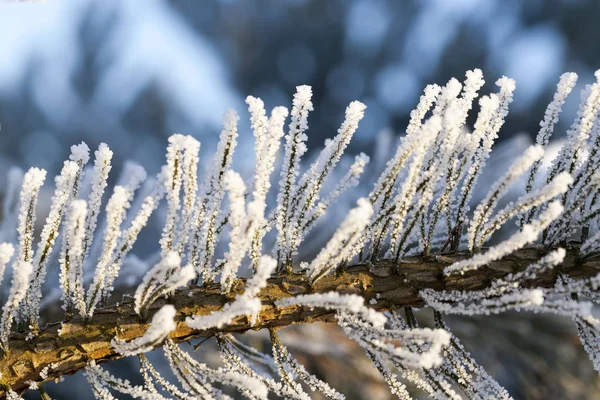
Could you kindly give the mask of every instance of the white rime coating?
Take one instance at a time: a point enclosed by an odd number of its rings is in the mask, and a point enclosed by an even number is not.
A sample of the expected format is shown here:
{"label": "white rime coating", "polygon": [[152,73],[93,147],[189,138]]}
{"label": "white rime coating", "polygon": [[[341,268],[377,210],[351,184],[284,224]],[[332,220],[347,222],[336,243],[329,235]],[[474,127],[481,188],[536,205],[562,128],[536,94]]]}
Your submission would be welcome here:
{"label": "white rime coating", "polygon": [[6,399],[9,400],[22,400],[23,398],[17,394],[17,393],[12,390],[9,389],[6,394]]}
{"label": "white rime coating", "polygon": [[176,134],[169,137],[167,149],[166,164],[166,170],[164,183],[167,202],[167,215],[160,241],[161,247],[161,255],[164,257],[169,251],[173,250],[175,240],[177,221],[180,209],[180,194],[183,174],[182,169],[182,164],[183,152],[186,144],[184,135]]}
{"label": "white rime coating", "polygon": [[220,281],[222,289],[225,293],[229,292],[234,279],[237,275],[238,270],[246,253],[251,238],[248,234],[249,224],[248,217],[246,213],[244,196],[246,188],[241,176],[230,169],[226,173],[224,179],[225,188],[228,193],[230,211],[228,221],[231,226],[229,247],[224,256],[225,259]]}
{"label": "white rime coating", "polygon": [[29,322],[33,329],[37,331],[38,325],[40,300],[42,296],[41,287],[45,279],[49,257],[57,237],[65,208],[72,195],[72,190],[81,168],[76,161],[65,161],[62,169],[60,175],[55,178],[56,189],[52,198],[49,215],[47,216],[33,260],[34,271],[31,284],[26,297],[26,311]]}
{"label": "white rime coating", "polygon": [[72,196],[75,198],[77,195],[82,181],[83,175],[83,171],[85,166],[89,160],[89,148],[85,142],[81,142],[80,144],[71,146],[71,153],[69,159],[77,164],[79,168],[77,175],[73,183]]}
{"label": "white rime coating", "polygon": [[491,247],[488,251],[482,254],[477,254],[466,260],[460,261],[453,264],[444,269],[444,274],[449,275],[458,272],[462,274],[467,271],[475,269],[492,261],[497,260],[510,253],[521,248],[527,244],[536,240],[539,234],[555,220],[561,213],[563,209],[559,202],[555,201],[548,204],[547,209],[535,220],[531,223],[523,226],[520,232],[514,233],[511,237],[495,246]]}
{"label": "white rime coating", "polygon": [[[354,340],[368,352],[378,354],[382,357],[392,359],[406,368],[418,368],[428,370],[443,363],[442,349],[450,344],[450,334],[443,329],[418,328],[402,329],[395,329],[375,328],[354,316],[342,313],[339,319],[339,324],[350,338]],[[385,341],[392,340],[401,342],[402,346],[395,347]]]}
{"label": "white rime coating", "polygon": [[307,235],[317,222],[326,212],[328,208],[338,200],[340,196],[350,189],[357,186],[359,183],[359,179],[371,159],[363,153],[359,153],[355,158],[354,162],[333,190],[311,210],[310,214],[301,228],[304,235]]}
{"label": "white rime coating", "polygon": [[174,306],[169,304],[161,307],[153,317],[150,326],[143,335],[128,342],[115,337],[111,342],[111,347],[118,353],[124,356],[134,355],[150,351],[164,340],[172,331],[176,329],[177,325],[174,319],[176,315],[176,310]]}
{"label": "white rime coating", "polygon": [[[552,101],[546,108],[543,120],[540,123],[540,129],[536,138],[536,144],[545,147],[548,143],[553,132],[566,99],[576,84],[578,77],[575,73],[569,72],[561,75],[557,88]],[[533,188],[535,180],[540,164],[540,159],[531,166],[530,173],[526,186],[526,192],[529,193]],[[522,220],[521,224],[528,222],[531,216]]]}
{"label": "white rime coating", "polygon": [[513,99],[513,93],[516,87],[515,81],[507,77],[503,77],[495,82],[500,89],[499,94],[493,94],[488,97],[482,98],[480,102],[481,108],[484,113],[486,118],[477,121],[475,133],[477,140],[477,144],[481,139],[481,143],[476,151],[472,162],[467,172],[466,178],[461,190],[461,204],[459,216],[460,222],[465,222],[464,220],[469,210],[469,203],[471,199],[473,190],[484,168],[491,151],[492,146],[503,124],[508,113],[508,108]]}
{"label": "white rime coating", "polygon": [[357,252],[357,246],[362,236],[363,231],[369,222],[373,213],[373,207],[366,198],[362,198],[357,201],[357,207],[351,210],[327,244],[319,253],[310,264],[307,273],[307,277],[313,282],[325,275],[344,261],[350,260]]}
{"label": "white rime coating", "polygon": [[393,158],[388,161],[385,169],[376,182],[373,189],[369,195],[369,199],[376,210],[383,209],[392,196],[394,188],[398,178],[398,175],[414,150],[420,143],[418,135],[412,135],[403,138],[400,143]]}
{"label": "white rime coating", "polygon": [[96,266],[96,270],[93,281],[88,291],[87,300],[87,306],[88,318],[92,317],[98,302],[112,290],[112,283],[116,277],[114,273],[118,273],[118,268],[115,272],[112,261],[114,252],[121,234],[121,225],[125,217],[125,212],[129,207],[132,193],[128,188],[121,186],[116,186],[113,193],[108,202],[106,208],[106,226],[104,234],[102,249],[100,258]]}
{"label": "white rime coating", "polygon": [[285,107],[276,107],[271,111],[271,116],[267,122],[266,137],[259,141],[258,136],[262,135],[263,133],[255,131],[256,141],[255,153],[258,160],[255,171],[252,192],[253,198],[251,202],[248,206],[248,211],[252,219],[251,243],[249,253],[252,263],[253,270],[256,270],[260,261],[260,257],[262,253],[262,240],[266,233],[266,228],[265,213],[267,205],[266,200],[268,192],[271,186],[270,178],[275,168],[276,157],[281,145],[281,139],[284,134],[284,126],[288,111]]}
{"label": "white rime coating", "polygon": [[177,252],[171,251],[166,254],[158,264],[145,274],[142,281],[136,290],[134,297],[134,309],[139,315],[144,316],[146,309],[159,297],[184,285],[195,277],[195,272],[192,264],[180,268],[181,258]]}
{"label": "white rime coating", "polygon": [[285,346],[281,342],[274,329],[271,333],[271,337],[273,357],[278,373],[282,379],[282,383],[286,384],[291,387],[295,392],[303,392],[302,386],[294,380],[294,375],[301,380],[314,392],[319,392],[329,399],[340,400],[344,400],[345,396],[331,387],[325,382],[310,373],[293,357]]}
{"label": "white rime coating", "polygon": [[46,171],[38,168],[30,168],[24,176],[20,196],[20,208],[18,220],[18,248],[17,259],[26,262],[31,262],[33,258],[33,237],[36,218],[36,209],[39,191],[45,180],[46,176]]}
{"label": "white rime coating", "polygon": [[284,259],[290,259],[297,255],[297,249],[303,237],[302,227],[315,204],[319,199],[319,193],[325,180],[337,164],[357,129],[360,121],[364,116],[365,105],[357,101],[352,101],[346,110],[345,119],[334,138],[325,142],[325,146],[316,159],[302,176],[295,191],[290,212],[291,218],[288,222],[288,253],[284,255]]}
{"label": "white rime coating", "polygon": [[23,185],[24,176],[24,172],[21,168],[13,166],[9,168],[6,176],[6,180],[4,192],[4,196],[1,207],[2,217],[0,224],[0,241],[5,241],[16,242],[16,236],[18,228],[20,209],[20,192]]}
{"label": "white rime coating", "polygon": [[[485,370],[482,366],[477,363],[460,342],[458,338],[451,334],[450,340],[451,344],[444,349],[444,361],[441,367],[451,369],[458,378],[458,383],[466,392],[470,398],[491,398],[505,400],[513,400],[507,391],[494,380]],[[443,329],[449,332],[450,330],[439,313],[434,313],[436,327]]]}
{"label": "white rime coating", "polygon": [[376,353],[372,353],[367,351],[367,355],[371,358],[373,364],[378,370],[387,384],[392,394],[397,396],[401,400],[411,400],[413,399],[407,389],[406,385],[398,380],[398,376],[394,373],[390,369],[387,364],[387,358],[382,357]]}
{"label": "white rime coating", "polygon": [[600,70],[595,72],[596,82],[587,88],[582,92],[581,101],[575,120],[567,132],[567,143],[561,147],[558,155],[553,161],[552,166],[548,175],[548,179],[552,178],[558,173],[564,171],[572,173],[574,169],[580,165],[585,148],[585,142],[589,138],[594,126],[595,117],[600,106]]}
{"label": "white rime coating", "polygon": [[236,318],[245,315],[250,317],[253,324],[261,310],[261,301],[257,296],[262,288],[266,286],[267,280],[275,269],[277,264],[275,260],[268,256],[262,256],[257,270],[253,277],[249,279],[246,285],[246,291],[242,294],[237,296],[233,303],[228,303],[220,310],[204,316],[195,316],[186,318],[186,323],[191,329],[203,330],[213,328],[220,328],[225,325],[230,324]]}
{"label": "white rime coating", "polygon": [[[187,238],[193,216],[193,210],[196,200],[196,193],[198,189],[197,176],[198,154],[200,147],[200,143],[190,136],[175,134],[168,138],[169,143],[166,156],[167,162],[164,174],[164,183],[167,202],[167,215],[160,242],[161,246],[161,252],[163,256],[177,246],[179,251],[184,251],[181,247]],[[184,191],[183,202],[183,208],[181,204],[181,194],[182,186]]]}
{"label": "white rime coating", "polygon": [[311,101],[312,91],[310,86],[297,86],[297,91],[293,99],[293,107],[291,113],[291,121],[289,127],[289,131],[286,137],[284,153],[283,164],[281,171],[279,185],[279,192],[277,196],[276,221],[277,230],[281,233],[277,236],[277,242],[273,253],[278,256],[290,254],[288,232],[288,223],[291,218],[290,203],[297,190],[296,180],[299,173],[301,156],[305,153],[307,149],[306,144],[307,136],[305,132],[308,128],[308,113],[313,110],[313,105]]}
{"label": "white rime coating", "polygon": [[107,185],[107,181],[109,173],[112,168],[111,162],[113,153],[105,143],[101,143],[96,151],[92,176],[91,190],[88,196],[88,212],[86,218],[85,225],[84,260],[89,253],[94,234],[96,229],[98,216],[99,216],[103,195]]}
{"label": "white rime coating", "polygon": [[440,146],[439,163],[437,170],[444,176],[445,182],[444,189],[435,202],[433,206],[431,214],[427,219],[427,223],[428,227],[425,239],[425,244],[426,248],[430,247],[430,244],[441,216],[448,211],[457,183],[455,177],[455,161],[460,151],[459,141],[460,133],[466,117],[466,111],[461,99],[456,99],[449,104],[443,118],[443,128],[439,133],[442,138]]}
{"label": "white rime coating", "polygon": [[[267,155],[269,142],[268,133],[269,123],[264,106],[264,102],[259,98],[251,96],[247,96],[245,100],[248,106],[248,110],[250,114],[250,120],[255,139],[255,152],[256,168],[250,191],[262,192],[264,189],[264,174],[258,171],[263,166],[263,162],[257,162]],[[260,189],[256,187],[260,185]],[[259,183],[256,181],[262,181]]]}
{"label": "white rime coating", "polygon": [[428,306],[446,314],[465,315],[485,315],[496,314],[513,309],[534,309],[540,306],[544,303],[544,292],[540,289],[531,289],[519,291],[513,291],[495,298],[487,299],[483,299],[476,303],[467,304],[465,303],[459,303],[449,304],[445,302],[438,301],[432,291],[426,289],[419,292]]}
{"label": "white rime coating", "polygon": [[179,235],[176,241],[180,254],[183,254],[186,243],[188,243],[190,235],[193,229],[193,220],[195,212],[195,206],[197,201],[198,185],[198,173],[200,142],[188,134],[185,138],[182,168],[183,174],[183,204],[182,213],[179,226]]}
{"label": "white rime coating", "polygon": [[473,133],[469,136],[465,136],[465,141],[469,138],[469,143],[464,144],[466,150],[469,154],[468,157],[472,159],[471,164],[467,170],[465,180],[461,189],[460,202],[458,206],[458,212],[457,221],[465,224],[469,210],[469,203],[472,191],[477,179],[476,168],[483,168],[480,164],[479,153],[482,151],[479,143],[491,146],[492,142],[485,140],[485,135],[492,122],[492,119],[499,106],[499,100],[497,94],[492,94],[488,96],[482,96],[479,101],[480,109],[475,123]]}
{"label": "white rime coating", "polygon": [[[211,369],[205,364],[200,363],[173,343],[168,341],[165,347],[165,353],[176,375],[185,389],[198,395],[202,394],[202,398],[225,398],[223,394],[212,386],[213,383],[218,383],[235,387],[242,393],[250,398],[265,399],[268,397],[269,391],[268,387],[256,377],[249,374],[240,373],[226,368]],[[207,388],[212,388],[211,392],[207,392]]]}
{"label": "white rime coating", "polygon": [[474,244],[478,248],[482,247],[486,240],[507,221],[515,216],[526,212],[534,207],[537,207],[559,195],[566,193],[573,182],[573,178],[566,172],[561,172],[551,181],[539,189],[521,196],[516,202],[510,202],[484,225],[479,240]]}
{"label": "white rime coating", "polygon": [[438,85],[432,84],[425,87],[423,95],[421,95],[418,103],[415,109],[412,110],[410,114],[410,120],[406,132],[406,136],[409,136],[419,131],[420,130],[423,119],[432,106],[435,102],[437,97],[440,93],[441,89]]}
{"label": "white rime coating", "polygon": [[174,396],[179,399],[188,400],[193,400],[195,396],[183,392],[175,385],[166,380],[152,365],[144,355],[140,354],[139,356],[141,368],[141,372],[145,382],[145,384],[151,391],[154,386],[154,381],[159,385],[165,389],[168,393]]}
{"label": "white rime coating", "polygon": [[[461,91],[462,85],[457,79],[451,78],[444,87],[443,86],[437,99],[436,104],[432,112],[432,115],[443,120],[451,106],[460,106],[457,104],[457,98]],[[428,151],[425,161],[426,170],[432,167],[435,162],[439,163],[438,159],[438,155],[441,145],[446,138],[445,129],[444,131],[440,131],[433,146]]]}
{"label": "white rime coating", "polygon": [[167,400],[167,398],[157,393],[154,393],[141,386],[134,386],[127,380],[120,379],[110,374],[92,360],[83,371],[86,378],[91,387],[95,397],[104,400],[111,400],[116,399],[109,390],[110,389],[137,399],[148,400]]}
{"label": "white rime coating", "polygon": [[15,252],[13,245],[9,243],[0,243],[0,283],[3,281],[4,274],[6,267],[10,260],[13,256]]}
{"label": "white rime coating", "polygon": [[[446,171],[446,189],[439,201],[438,208],[445,209],[447,229],[450,230],[453,224],[452,220],[456,217],[457,225],[461,220],[459,209],[460,205],[456,204],[455,194],[463,177],[468,171],[468,163],[476,153],[479,137],[473,134],[469,135],[460,134],[465,130],[466,119],[481,88],[485,82],[481,70],[476,69],[466,72],[466,78],[463,90],[460,97],[454,103],[449,105],[444,116],[447,120],[448,129],[439,132],[445,132],[450,146],[446,152],[447,158],[441,160],[441,171]],[[462,157],[459,162],[459,156],[462,152]],[[450,147],[454,147],[452,151],[448,151]],[[435,214],[439,214],[438,209]],[[432,226],[430,230],[436,228]]]}
{"label": "white rime coating", "polygon": [[89,161],[89,148],[86,143],[82,142],[76,145],[72,145],[70,149],[71,153],[69,159],[78,163],[85,164]]}
{"label": "white rime coating", "polygon": [[[271,168],[274,169],[274,165],[277,154],[281,147],[281,140],[284,136],[285,132],[284,131],[285,121],[289,114],[289,111],[286,107],[278,106],[271,111],[271,115],[268,122],[267,136],[265,145],[266,149],[266,153],[263,154],[265,165],[271,165]],[[265,185],[270,186],[270,182],[265,182]]]}
{"label": "white rime coating", "polygon": [[354,157],[356,158],[353,163],[334,189],[320,202],[326,208],[332,204],[344,193],[349,189],[356,187],[359,183],[360,176],[364,173],[365,169],[370,161],[370,157],[364,153],[360,153]]}
{"label": "white rime coating", "polygon": [[[269,391],[280,397],[296,400],[310,400],[310,398],[304,391],[297,392],[285,382],[279,382],[258,372],[251,368],[252,360],[262,360],[266,365],[273,366],[271,369],[275,369],[274,362],[271,357],[242,344],[229,335],[218,339],[219,352],[227,370],[244,375],[249,376],[261,382],[267,387]],[[245,396],[253,398],[252,393],[247,391],[242,391]]]}
{"label": "white rime coating", "polygon": [[533,280],[541,273],[562,263],[566,255],[566,250],[562,248],[558,248],[540,259],[536,262],[526,267],[526,269],[522,271],[513,274],[509,274],[503,278],[503,281],[509,283],[515,282],[519,283],[526,280]]}
{"label": "white rime coating", "polygon": [[127,173],[123,173],[120,179],[121,186],[125,187],[130,193],[131,198],[134,192],[140,188],[142,183],[146,180],[147,176],[146,170],[140,165],[135,162],[131,161],[127,161],[124,168]]}
{"label": "white rime coating", "polygon": [[441,121],[437,116],[432,116],[423,126],[419,135],[422,144],[413,149],[412,161],[406,175],[405,179],[397,196],[392,202],[395,208],[391,221],[392,223],[389,252],[391,256],[399,256],[402,250],[399,246],[399,239],[404,227],[405,218],[411,205],[418,186],[419,173],[421,172],[423,162],[429,147],[442,127]]}
{"label": "white rime coating", "polygon": [[76,307],[81,316],[86,316],[83,282],[83,266],[85,230],[85,223],[87,212],[87,203],[83,200],[73,200],[70,205],[67,213],[61,252],[60,257],[60,283],[62,290],[63,310],[71,312],[71,308]]}
{"label": "white rime coating", "polygon": [[494,183],[483,200],[479,204],[476,208],[469,228],[469,249],[472,251],[476,242],[479,238],[480,229],[487,223],[498,201],[506,192],[513,183],[537,161],[543,157],[544,151],[540,145],[533,145],[528,148],[523,155],[514,162],[504,176]]}
{"label": "white rime coating", "polygon": [[204,282],[213,282],[218,272],[214,270],[213,260],[217,239],[217,225],[221,210],[221,206],[224,194],[224,184],[223,180],[225,173],[231,166],[234,151],[237,145],[237,124],[240,119],[234,110],[229,109],[225,113],[223,120],[224,128],[221,132],[217,150],[213,158],[211,171],[207,176],[207,181],[204,186],[204,196],[199,201],[199,207],[196,214],[196,232],[194,236],[195,244],[192,248],[189,258],[197,267],[197,273],[201,275]]}
{"label": "white rime coating", "polygon": [[204,330],[212,328],[216,328],[218,329],[233,322],[234,319],[242,316],[255,315],[259,313],[261,309],[261,301],[257,298],[246,298],[242,300],[239,299],[231,303],[226,304],[222,309],[205,316],[200,316],[188,317],[186,320],[186,324],[191,328],[197,330]]}
{"label": "white rime coating", "polygon": [[113,264],[119,265],[125,258],[135,243],[139,234],[143,227],[147,225],[149,219],[157,208],[161,199],[165,193],[160,173],[157,179],[149,179],[146,183],[153,188],[149,194],[144,198],[138,211],[131,221],[130,225],[121,235],[119,243],[113,256]]}
{"label": "white rime coating", "polygon": [[246,287],[246,291],[244,292],[244,296],[249,297],[255,297],[259,295],[260,290],[266,287],[268,279],[274,271],[276,267],[276,261],[272,257],[265,255],[261,256],[259,267],[251,278],[247,282]]}
{"label": "white rime coating", "polygon": [[107,222],[103,244],[100,265],[105,268],[104,281],[102,284],[103,298],[106,292],[111,290],[112,283],[116,277],[116,271],[114,271],[115,264],[111,262],[119,239],[122,235],[121,226],[126,217],[126,212],[130,207],[133,196],[133,190],[129,187],[116,186],[113,193],[106,206],[106,214]]}
{"label": "white rime coating", "polygon": [[359,296],[351,294],[342,294],[335,292],[301,295],[277,300],[275,303],[277,307],[302,306],[313,308],[321,308],[354,314],[375,327],[383,327],[387,319],[383,314],[369,308],[364,305],[364,299]]}
{"label": "white rime coating", "polygon": [[[600,188],[600,172],[596,172],[590,179],[589,184],[584,187],[580,187],[577,183],[577,178],[574,178],[574,182],[570,191],[561,197],[565,205],[565,209],[561,216],[549,226],[546,237],[543,239],[544,244],[555,245],[562,241],[570,238],[575,232],[577,228],[590,227],[590,222],[592,222],[591,228],[594,228],[594,221],[600,212],[600,208],[598,204],[594,205],[595,199]],[[582,195],[584,193],[594,193],[591,197],[591,201],[588,202],[588,196]],[[588,204],[590,205],[588,210]]]}
{"label": "white rime coating", "polygon": [[600,247],[600,231],[599,231],[586,240],[582,245],[580,249],[580,252],[585,255],[590,253],[593,251],[597,251]]}
{"label": "white rime coating", "polygon": [[9,295],[3,307],[2,316],[0,323],[0,344],[4,350],[8,350],[8,340],[13,320],[20,304],[30,289],[30,281],[33,270],[32,264],[28,262],[18,261],[13,267],[13,276]]}
{"label": "white rime coating", "polygon": [[[131,206],[135,193],[141,186],[147,177],[146,170],[141,166],[135,163],[130,163],[128,178],[128,183],[124,186],[127,199],[123,204],[118,204],[124,199],[118,199],[115,204],[116,208],[112,210],[110,219],[113,219],[113,223],[107,223],[114,235],[114,240],[120,245],[125,238],[124,233],[120,228],[126,220],[127,215],[127,211]],[[107,255],[109,258],[108,266],[104,284],[102,290],[102,299],[105,303],[113,289],[113,284],[119,273],[119,269],[123,258],[123,246],[116,245]],[[123,210],[117,217],[119,207]],[[109,217],[108,208],[107,210],[107,220]]]}

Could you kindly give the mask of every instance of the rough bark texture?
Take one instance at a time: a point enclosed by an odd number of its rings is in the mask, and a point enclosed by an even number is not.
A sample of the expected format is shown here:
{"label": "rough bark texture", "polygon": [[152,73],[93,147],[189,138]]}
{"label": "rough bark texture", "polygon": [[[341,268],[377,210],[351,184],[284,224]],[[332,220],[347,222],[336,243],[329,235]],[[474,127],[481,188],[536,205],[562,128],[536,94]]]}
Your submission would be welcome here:
{"label": "rough bark texture", "polygon": [[[250,329],[275,328],[297,323],[334,320],[334,313],[322,310],[293,307],[277,309],[272,305],[275,300],[300,294],[336,291],[343,293],[353,293],[363,296],[367,302],[373,299],[377,300],[371,307],[381,310],[394,306],[423,306],[418,294],[420,289],[427,288],[438,290],[474,290],[483,288],[490,284],[491,280],[522,269],[539,258],[541,254],[536,248],[524,249],[475,271],[449,277],[442,276],[442,269],[450,263],[467,257],[467,253],[457,253],[435,258],[412,257],[397,264],[390,260],[382,260],[375,263],[358,264],[347,267],[340,273],[322,278],[311,287],[303,274],[283,275],[270,279],[268,286],[259,294],[264,303],[257,326],[250,326],[246,317],[241,317],[218,332],[242,332]],[[128,340],[141,336],[149,326],[134,313],[132,301],[127,300],[119,304],[97,311],[92,320],[86,324],[76,318],[68,322],[51,324],[42,329],[38,337],[28,341],[22,334],[13,334],[10,341],[10,352],[2,355],[0,360],[1,384],[20,392],[26,389],[30,380],[40,382],[59,378],[64,375],[72,374],[83,368],[92,359],[99,363],[121,357],[111,349],[110,342],[114,336]],[[178,291],[170,301],[178,311],[178,327],[170,336],[176,343],[197,337],[209,337],[215,334],[216,330],[196,331],[191,329],[184,323],[185,317],[193,315],[204,315],[219,309],[244,289],[245,282],[239,279],[232,294],[223,295],[217,286],[208,288],[194,287]],[[532,286],[548,287],[554,283],[558,274],[565,274],[575,278],[590,277],[600,273],[600,260],[579,260],[577,249],[569,249],[562,265],[538,277]],[[152,306],[149,319],[167,300],[161,299]]]}

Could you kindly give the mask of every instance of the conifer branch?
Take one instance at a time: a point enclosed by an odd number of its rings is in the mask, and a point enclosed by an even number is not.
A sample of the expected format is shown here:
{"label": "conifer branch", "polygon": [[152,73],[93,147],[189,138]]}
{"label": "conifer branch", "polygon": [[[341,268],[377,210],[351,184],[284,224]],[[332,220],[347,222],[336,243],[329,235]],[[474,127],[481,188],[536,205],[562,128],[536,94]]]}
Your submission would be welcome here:
{"label": "conifer branch", "polygon": [[[111,341],[116,335],[125,342],[141,337],[147,330],[152,317],[167,301],[175,305],[177,328],[170,333],[171,341],[178,343],[199,337],[208,337],[226,333],[239,333],[252,329],[277,328],[295,324],[319,321],[330,322],[335,321],[335,311],[294,306],[286,307],[274,307],[275,301],[303,294],[336,292],[360,295],[374,309],[379,311],[408,306],[421,307],[425,304],[419,295],[421,289],[465,291],[488,289],[493,279],[503,279],[509,274],[521,271],[539,259],[543,253],[541,248],[531,247],[519,250],[500,260],[494,261],[479,269],[445,277],[442,270],[450,264],[468,258],[471,254],[463,252],[434,257],[408,257],[397,263],[389,259],[380,260],[373,263],[359,263],[346,267],[342,273],[325,276],[311,285],[304,273],[283,274],[272,277],[258,296],[263,304],[256,324],[252,325],[246,316],[238,317],[231,323],[219,329],[193,330],[185,324],[185,317],[206,315],[221,308],[247,289],[244,279],[237,280],[229,293],[223,294],[220,285],[212,284],[208,287],[191,287],[180,290],[170,299],[160,299],[151,306],[145,321],[136,313],[134,302],[128,299],[119,304],[97,310],[89,322],[77,317],[67,322],[50,324],[41,329],[38,336],[30,340],[20,333],[12,333],[7,351],[0,359],[1,384],[17,392],[25,390],[32,381],[40,382],[56,379],[83,369],[93,360],[100,363],[123,357],[111,347]],[[568,249],[562,264],[539,273],[526,287],[552,287],[559,276],[578,279],[595,277],[600,271],[600,259],[582,259],[579,255],[578,246]]]}

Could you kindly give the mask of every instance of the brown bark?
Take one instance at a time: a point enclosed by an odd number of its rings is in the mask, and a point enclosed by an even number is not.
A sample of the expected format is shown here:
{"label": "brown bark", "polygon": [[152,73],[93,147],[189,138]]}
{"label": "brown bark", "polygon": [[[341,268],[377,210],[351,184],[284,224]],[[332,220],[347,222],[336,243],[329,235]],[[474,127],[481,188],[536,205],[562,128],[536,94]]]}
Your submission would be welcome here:
{"label": "brown bark", "polygon": [[[323,310],[292,307],[277,309],[272,305],[275,300],[300,294],[334,291],[361,295],[366,301],[377,300],[371,307],[381,310],[394,306],[423,306],[418,294],[420,289],[429,288],[436,290],[474,290],[483,288],[490,284],[491,280],[522,269],[539,258],[541,254],[534,248],[524,249],[475,271],[449,277],[442,276],[442,270],[447,264],[468,257],[464,252],[436,258],[411,257],[396,265],[390,260],[383,260],[370,264],[357,264],[345,268],[343,272],[323,278],[310,287],[303,274],[283,275],[271,278],[267,287],[259,294],[264,303],[258,324],[252,327],[245,317],[238,318],[230,325],[217,331],[234,333],[255,329],[283,327],[291,324],[334,320],[334,313]],[[131,300],[126,300],[119,304],[97,311],[92,320],[86,324],[76,318],[68,322],[51,324],[42,329],[39,336],[28,342],[22,334],[12,334],[10,342],[10,352],[0,357],[1,384],[20,392],[26,389],[29,381],[41,381],[56,379],[64,375],[72,374],[85,367],[91,359],[99,363],[121,357],[111,349],[110,342],[114,336],[128,340],[141,336],[149,326],[134,313]],[[184,322],[185,318],[192,315],[204,315],[219,309],[244,289],[244,281],[239,279],[232,294],[223,295],[216,286],[208,288],[193,287],[178,291],[171,301],[178,311],[178,327],[171,334],[172,340],[179,342],[198,337],[211,337],[217,330],[196,331],[189,328]],[[558,274],[566,274],[576,279],[594,276],[600,272],[600,260],[579,260],[577,249],[569,249],[563,263],[558,267],[539,276],[531,286],[547,287],[554,283]],[[167,300],[161,299],[155,303],[149,313],[151,317]],[[47,366],[47,375],[43,380],[39,373]]]}

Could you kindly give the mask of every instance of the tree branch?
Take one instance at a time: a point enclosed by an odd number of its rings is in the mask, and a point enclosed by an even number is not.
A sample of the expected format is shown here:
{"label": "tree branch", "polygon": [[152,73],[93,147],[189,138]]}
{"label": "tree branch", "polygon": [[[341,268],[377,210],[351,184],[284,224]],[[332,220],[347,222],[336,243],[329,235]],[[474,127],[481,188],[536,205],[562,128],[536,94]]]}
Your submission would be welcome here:
{"label": "tree branch", "polygon": [[[192,287],[178,291],[171,300],[161,299],[154,304],[149,312],[150,318],[166,301],[174,304],[177,310],[177,329],[170,334],[175,343],[198,337],[209,337],[218,333],[244,332],[251,329],[274,328],[300,323],[319,321],[334,321],[334,312],[294,307],[276,308],[272,305],[275,300],[301,294],[335,291],[361,295],[367,301],[376,300],[371,306],[379,311],[395,306],[424,306],[418,294],[420,289],[429,288],[436,290],[475,290],[487,287],[493,278],[499,278],[509,273],[519,271],[538,259],[542,253],[533,247],[516,252],[483,268],[460,275],[444,277],[441,270],[448,264],[469,257],[467,253],[451,254],[436,258],[411,257],[395,265],[392,260],[383,260],[370,264],[356,264],[345,268],[343,272],[322,278],[311,287],[303,274],[283,275],[271,278],[267,287],[259,294],[264,304],[257,325],[251,327],[246,317],[240,317],[227,327],[218,330],[196,331],[189,328],[184,321],[186,317],[193,315],[205,315],[219,309],[237,294],[244,291],[245,281],[237,281],[232,292],[227,295],[221,294],[217,285],[208,288]],[[98,311],[87,324],[76,318],[71,321],[47,325],[36,338],[28,341],[24,334],[12,334],[10,341],[10,352],[0,358],[1,384],[18,392],[28,389],[28,381],[42,381],[56,379],[84,368],[91,359],[99,363],[122,357],[111,349],[110,342],[115,336],[129,341],[142,335],[149,325],[134,312],[131,299]],[[577,248],[571,248],[561,266],[538,276],[531,286],[542,287],[552,286],[559,274],[566,274],[575,279],[594,276],[600,272],[600,260],[596,259],[583,261],[579,259]]]}

